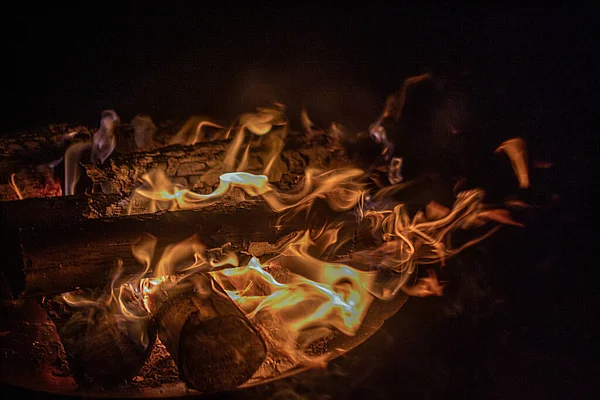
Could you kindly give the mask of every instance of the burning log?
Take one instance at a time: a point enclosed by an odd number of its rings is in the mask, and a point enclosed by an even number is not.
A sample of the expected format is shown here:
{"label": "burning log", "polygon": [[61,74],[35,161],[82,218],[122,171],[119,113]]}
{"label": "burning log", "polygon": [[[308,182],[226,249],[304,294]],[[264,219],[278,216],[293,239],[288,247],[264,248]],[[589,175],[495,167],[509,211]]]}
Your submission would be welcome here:
{"label": "burning log", "polygon": [[[83,164],[87,174],[93,183],[94,191],[107,194],[122,193],[131,193],[144,173],[156,169],[162,170],[179,184],[190,189],[208,192],[218,184],[219,177],[224,171],[223,167],[226,162],[227,153],[232,144],[232,140],[207,141],[188,146],[176,145],[161,148],[151,151],[128,154],[114,155],[104,164],[100,164],[87,162]],[[249,144],[244,172],[265,173],[272,182],[290,183],[302,175],[308,166],[319,168],[332,168],[350,165],[350,159],[341,148],[333,149],[316,142],[308,142],[299,135],[292,135],[287,148],[278,155],[267,140]]]}
{"label": "burning log", "polygon": [[[120,196],[106,196],[101,194],[92,196],[88,195],[44,198],[35,198],[12,201],[0,202],[0,221],[4,234],[3,239],[0,243],[0,250],[4,256],[4,269],[0,274],[3,290],[2,299],[11,299],[21,291],[22,283],[15,283],[24,280],[21,244],[21,231],[49,230],[51,226],[75,224],[80,223],[92,218],[112,217],[126,213],[128,201]],[[67,240],[66,236],[63,240]]]}
{"label": "burning log", "polygon": [[244,314],[213,278],[204,274],[197,274],[174,287],[170,293],[159,290],[151,299],[150,307],[158,323],[158,335],[176,362],[180,376],[189,386],[206,393],[233,389],[248,380],[258,369],[266,358],[266,345],[256,328],[247,320]]}
{"label": "burning log", "polygon": [[[112,138],[113,143],[105,143],[103,157],[98,157],[98,142],[107,137],[102,121],[100,130],[80,125],[63,124],[51,125],[46,128],[39,128],[24,132],[11,133],[0,136],[0,201],[14,200],[22,198],[32,198],[62,196],[64,188],[64,173],[77,174],[79,161],[89,162],[93,159],[105,159],[110,149],[121,155],[163,147],[169,144],[170,139],[183,123],[168,121],[157,127],[148,116],[138,115],[129,124],[120,122],[114,112],[110,111],[102,114],[112,113],[115,120]],[[71,164],[71,168],[65,168],[65,162]]]}
{"label": "burning log", "polygon": [[236,203],[222,203],[204,208],[119,217],[81,220],[67,224],[35,224],[34,228],[20,229],[18,236],[12,237],[10,249],[5,243],[6,258],[9,262],[4,276],[13,294],[30,295],[67,292],[80,287],[96,287],[101,283],[109,281],[119,259],[123,261],[124,274],[137,274],[141,270],[131,253],[131,248],[139,239],[142,234],[150,234],[158,238],[158,249],[164,249],[169,243],[178,242],[195,234],[209,248],[219,247],[228,242],[236,249],[245,249],[252,242],[276,242],[278,238],[290,232],[305,229],[305,222],[301,217],[286,221],[285,227],[278,228],[278,215],[262,201],[255,200]]}

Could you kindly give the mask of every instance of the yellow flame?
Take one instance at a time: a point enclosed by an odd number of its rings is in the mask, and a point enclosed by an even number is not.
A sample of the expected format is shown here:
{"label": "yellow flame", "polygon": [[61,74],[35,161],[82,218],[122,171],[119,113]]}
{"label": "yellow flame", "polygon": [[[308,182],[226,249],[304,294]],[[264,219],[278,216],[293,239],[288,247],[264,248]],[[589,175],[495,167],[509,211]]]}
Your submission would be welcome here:
{"label": "yellow flame", "polygon": [[[275,255],[263,263],[253,257],[242,267],[236,253],[230,252],[215,260],[195,235],[179,243],[159,244],[155,237],[146,234],[132,248],[133,256],[143,267],[137,275],[117,286],[118,273],[113,280],[109,296],[98,298],[64,296],[64,300],[69,304],[80,307],[108,307],[125,320],[145,323],[151,313],[150,303],[157,290],[176,288],[183,277],[199,272],[210,273],[253,322],[260,327],[267,321],[276,321],[278,334],[269,339],[294,359],[302,333],[312,329],[334,329],[346,335],[356,335],[372,303],[378,300],[389,300],[401,293],[419,297],[443,294],[443,286],[432,267],[415,285],[408,285],[420,265],[439,263],[443,266],[446,259],[492,234],[502,224],[518,225],[505,210],[489,209],[483,203],[483,191],[475,190],[459,193],[451,210],[433,202],[410,219],[405,205],[399,204],[389,209],[384,200],[410,183],[397,184],[372,195],[365,193],[364,172],[356,168],[344,168],[325,171],[308,168],[303,178],[294,189],[284,192],[271,185],[269,176],[282,149],[287,128],[281,104],[240,116],[238,130],[223,159],[219,185],[211,194],[199,194],[176,184],[161,170],[150,171],[142,177],[142,184],[133,192],[131,204],[145,202],[149,211],[195,208],[210,205],[237,189],[250,196],[262,198],[271,209],[279,213],[309,211],[316,200],[322,199],[336,212],[357,211],[349,230],[347,221],[324,222],[319,229],[296,232],[274,248]],[[275,126],[284,126],[272,140],[263,160],[264,174],[245,173],[254,144],[258,145]],[[481,226],[493,223],[488,232],[455,247],[450,239],[454,232]],[[358,248],[350,254],[339,251],[353,239],[358,229],[365,229],[372,237],[374,243],[367,248]],[[199,141],[201,126],[212,126],[196,120],[187,124],[177,136],[180,141],[195,126],[192,142]],[[240,161],[238,155],[244,145],[246,129],[259,137],[255,143],[247,143]],[[142,303],[144,312],[140,314],[138,307],[131,307],[131,298]],[[310,126],[307,113],[303,115],[305,125]],[[333,135],[336,141],[341,137],[341,130]],[[157,248],[164,248],[158,256]]]}
{"label": "yellow flame", "polygon": [[254,319],[261,313],[272,313],[285,327],[294,338],[303,330],[314,327],[326,326],[335,328],[348,335],[353,335],[359,327],[372,300],[371,296],[364,290],[363,283],[359,282],[359,275],[348,266],[327,265],[327,271],[320,276],[322,282],[305,277],[298,273],[287,273],[285,282],[280,282],[264,269],[257,258],[252,258],[246,267],[221,270],[211,273],[226,290],[230,296],[247,314],[250,319]]}
{"label": "yellow flame", "polygon": [[171,140],[169,144],[193,145],[203,140],[204,139],[204,135],[203,131],[205,127],[209,127],[219,129],[224,129],[224,127],[220,125],[207,120],[201,117],[190,117]]}
{"label": "yellow flame", "polygon": [[146,201],[150,212],[167,209],[171,210],[202,207],[212,204],[235,188],[240,188],[248,195],[262,197],[273,210],[280,212],[292,209],[308,209],[317,198],[325,199],[334,211],[346,211],[357,205],[362,195],[361,184],[356,180],[362,176],[362,170],[350,168],[322,172],[312,169],[308,169],[303,180],[295,191],[287,192],[280,192],[270,184],[267,175],[257,175],[245,172],[225,173],[220,176],[220,183],[216,190],[209,194],[198,194],[173,183],[162,170],[154,170],[142,176],[142,185],[134,190],[128,213],[132,213],[133,205],[142,201]]}

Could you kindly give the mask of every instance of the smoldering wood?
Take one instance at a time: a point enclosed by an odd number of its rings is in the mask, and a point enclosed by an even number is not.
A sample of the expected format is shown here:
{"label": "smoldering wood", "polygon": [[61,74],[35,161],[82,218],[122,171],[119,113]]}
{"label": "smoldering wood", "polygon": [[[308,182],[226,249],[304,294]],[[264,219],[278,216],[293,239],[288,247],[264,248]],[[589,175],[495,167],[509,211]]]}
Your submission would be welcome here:
{"label": "smoldering wood", "polygon": [[243,312],[229,297],[216,281],[207,274],[196,274],[176,286],[177,291],[165,292],[159,290],[151,300],[150,306],[158,324],[158,334],[178,366],[180,377],[191,387],[206,393],[231,390],[245,382],[259,369],[266,357],[266,345],[258,331],[246,318]]}
{"label": "smoldering wood", "polygon": [[[35,162],[40,164],[54,160],[62,155],[67,146],[76,141],[90,140],[93,130],[82,125],[70,124],[56,124],[43,127],[39,127],[24,131],[10,132],[0,135],[0,166],[4,166],[4,162],[10,161],[14,162],[31,163]],[[4,168],[0,168],[0,170],[4,172]]]}

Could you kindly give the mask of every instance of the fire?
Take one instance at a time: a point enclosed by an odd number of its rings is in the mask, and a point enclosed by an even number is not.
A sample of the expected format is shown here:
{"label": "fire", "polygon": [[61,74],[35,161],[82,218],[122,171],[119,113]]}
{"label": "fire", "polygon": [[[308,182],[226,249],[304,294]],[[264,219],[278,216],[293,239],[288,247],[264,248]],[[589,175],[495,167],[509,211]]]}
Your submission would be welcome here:
{"label": "fire", "polygon": [[[482,204],[483,194],[480,190],[460,194],[451,210],[440,210],[440,205],[432,204],[429,208],[438,212],[419,213],[411,220],[402,204],[390,209],[379,209],[354,200],[333,206],[343,212],[349,204],[359,208],[359,227],[366,227],[378,244],[373,247],[358,249],[350,256],[340,249],[353,238],[343,231],[344,225],[340,223],[325,225],[320,230],[299,232],[278,245],[274,255],[263,261],[253,257],[241,267],[236,254],[228,254],[220,260],[210,259],[203,244],[195,236],[167,246],[160,256],[156,256],[157,239],[147,234],[132,249],[135,258],[143,267],[138,275],[111,289],[112,295],[103,299],[105,308],[112,305],[113,312],[121,318],[145,324],[152,314],[154,295],[186,290],[180,283],[187,277],[199,273],[209,273],[268,339],[272,351],[283,353],[294,365],[316,361],[302,352],[303,334],[321,329],[321,335],[333,330],[346,335],[356,335],[373,301],[387,301],[402,293],[417,297],[443,295],[443,288],[433,267],[414,285],[409,284],[417,273],[417,265],[440,263],[499,229],[497,224],[481,237],[476,237],[456,248],[449,245],[452,232],[490,223],[512,223],[495,217],[494,210],[489,210]],[[218,194],[200,195],[180,190],[180,195],[167,191],[153,192],[148,188],[145,193],[158,201],[173,200],[185,205],[188,196],[201,202],[224,193],[234,183],[251,195],[262,196],[268,204],[279,210],[285,193],[279,193],[268,187],[266,177],[235,173],[223,176]],[[342,185],[339,181],[330,182],[322,177],[311,190],[300,190],[304,197],[295,197],[288,207],[303,207],[302,199],[323,196],[320,187]],[[98,300],[64,298],[71,305],[97,307]],[[328,179],[347,177],[342,173],[325,175]],[[267,197],[266,193],[273,193],[278,203]],[[140,315],[140,303],[145,314]]]}
{"label": "fire", "polygon": [[15,173],[13,173],[12,175],[11,173],[11,178],[10,185],[15,192],[17,196],[20,200],[24,199],[24,197],[21,192],[15,181]]}
{"label": "fire", "polygon": [[[283,106],[277,105],[239,116],[236,128],[229,129],[225,135],[236,133],[218,169],[220,183],[211,193],[201,194],[176,184],[161,170],[154,170],[142,175],[140,186],[132,193],[129,212],[133,213],[133,204],[145,203],[145,210],[150,212],[204,207],[236,193],[263,201],[275,212],[281,214],[280,223],[288,216],[302,212],[309,214],[317,201],[324,201],[333,213],[353,215],[348,220],[323,221],[320,227],[297,232],[275,246],[273,253],[261,259],[252,255],[246,262],[237,254],[229,251],[220,260],[209,256],[206,247],[195,237],[165,246],[161,254],[157,254],[158,239],[146,234],[132,248],[133,255],[142,267],[135,277],[122,277],[117,273],[108,294],[100,298],[65,295],[64,300],[72,307],[98,307],[117,318],[145,327],[154,315],[154,303],[157,299],[187,290],[186,278],[198,274],[210,275],[266,338],[270,352],[284,354],[292,368],[300,363],[322,363],[323,358],[312,358],[302,350],[306,344],[332,332],[356,336],[371,305],[377,301],[387,301],[404,294],[417,297],[442,295],[444,286],[438,279],[436,268],[444,267],[446,260],[489,236],[504,224],[523,226],[512,220],[508,211],[486,207],[482,190],[472,190],[459,193],[451,209],[433,202],[411,218],[404,204],[396,202],[390,207],[388,199],[389,187],[373,193],[366,189],[367,174],[361,169],[349,167],[325,171],[309,168],[293,190],[283,191],[272,184],[269,177],[283,148],[287,125]],[[273,140],[264,157],[262,174],[246,172],[252,142],[244,146],[248,130],[253,140]],[[225,129],[219,125],[196,118],[188,121],[173,140],[177,143],[193,144],[201,140],[204,127]],[[153,129],[148,120],[139,119],[139,146],[148,146]],[[459,244],[451,240],[456,231],[466,232],[475,227],[490,229]],[[402,182],[400,159],[392,159],[391,182]],[[303,122],[306,129],[314,133],[317,129],[304,111]],[[143,329],[127,331],[141,343],[145,343]],[[105,125],[103,120],[104,138],[110,139],[110,120]],[[421,265],[428,265],[427,274],[416,281]],[[205,295],[216,288],[202,287],[193,289]],[[384,142],[384,132],[373,127],[374,135]],[[521,164],[517,162],[514,167],[522,177]],[[363,242],[357,239],[360,233],[370,238]],[[311,337],[307,332],[319,332]],[[503,150],[513,145],[505,144]]]}
{"label": "fire", "polygon": [[207,127],[213,128],[222,129],[225,128],[215,123],[208,121],[201,117],[192,117],[187,121],[171,140],[170,144],[192,145],[204,139],[204,128]]}
{"label": "fire", "polygon": [[504,152],[509,157],[514,172],[521,188],[527,188],[530,186],[528,164],[525,141],[521,138],[513,138],[504,142],[496,149],[496,153]]}
{"label": "fire", "polygon": [[291,210],[309,209],[317,198],[325,199],[333,210],[338,211],[349,210],[359,202],[363,192],[359,189],[362,185],[356,180],[364,174],[361,170],[352,168],[321,172],[317,170],[308,169],[304,178],[294,192],[282,192],[270,185],[267,175],[257,175],[245,172],[226,173],[221,175],[219,186],[210,194],[199,194],[173,183],[162,170],[153,170],[142,177],[142,185],[135,189],[131,199],[129,214],[134,203],[146,202],[146,208],[151,212],[167,209],[171,210],[203,207],[213,204],[236,188],[240,189],[249,196],[260,196],[273,210],[280,212]]}

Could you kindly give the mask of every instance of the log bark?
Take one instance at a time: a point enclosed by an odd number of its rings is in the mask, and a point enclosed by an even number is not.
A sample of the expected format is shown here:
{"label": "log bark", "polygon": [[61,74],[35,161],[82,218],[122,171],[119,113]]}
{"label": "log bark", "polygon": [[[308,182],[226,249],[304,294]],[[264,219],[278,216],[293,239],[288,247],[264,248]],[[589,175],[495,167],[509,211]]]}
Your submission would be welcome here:
{"label": "log bark", "polygon": [[[0,269],[0,285],[1,289],[0,298],[7,300],[13,300],[24,287],[25,273],[23,269],[23,255],[21,245],[21,231],[49,231],[53,225],[71,225],[84,222],[94,218],[114,217],[126,213],[128,206],[128,199],[120,196],[107,196],[99,195],[63,196],[59,197],[26,199],[13,201],[0,202],[0,226],[2,226],[3,236],[0,242],[0,251],[3,256],[3,265]],[[63,237],[64,242],[69,238]]]}
{"label": "log bark", "polygon": [[[93,183],[93,192],[130,194],[144,173],[154,169],[161,169],[177,183],[194,190],[206,193],[212,191],[218,183],[220,174],[227,171],[222,169],[224,158],[232,140],[217,140],[199,143],[189,146],[173,145],[149,151],[126,154],[114,154],[103,164],[87,162],[83,163],[87,175]],[[271,182],[278,182],[285,187],[303,175],[308,166],[319,168],[333,168],[351,165],[352,161],[342,148],[332,148],[320,140],[309,140],[303,135],[291,134],[286,139],[286,146],[267,173]],[[271,150],[267,143],[258,141],[244,145],[240,152],[239,159],[247,146],[251,145],[247,164],[243,170],[247,172],[263,174],[268,163]]]}
{"label": "log bark", "polygon": [[[121,124],[117,130],[117,145],[113,153],[104,163],[93,163],[85,155],[82,161],[84,173],[78,186],[78,191],[127,195],[136,187],[139,178],[145,173],[156,168],[162,169],[178,183],[190,188],[208,192],[218,184],[223,159],[232,139],[226,140],[205,138],[194,145],[169,145],[169,139],[181,124],[168,122],[161,125],[149,150],[135,147],[131,125]],[[20,197],[33,198],[61,196],[64,188],[64,162],[60,161],[69,146],[75,142],[90,141],[94,130],[79,126],[62,125],[39,133],[14,134],[0,140],[0,201],[16,200]],[[322,168],[333,168],[350,164],[352,160],[342,146],[328,142],[325,137],[311,137],[298,133],[292,133],[285,138],[285,147],[275,163],[269,168],[268,175],[272,182],[292,183],[299,176],[303,174],[307,166]],[[245,143],[237,157],[241,159],[247,145],[251,145],[245,171],[263,174],[273,152],[273,144],[266,140],[253,138],[250,143]],[[76,135],[68,135],[74,132],[81,132]],[[16,193],[15,184],[21,193]]]}
{"label": "log bark", "polygon": [[173,295],[161,293],[155,296],[150,306],[158,323],[158,335],[176,362],[180,376],[190,387],[208,393],[234,389],[249,379],[258,369],[266,358],[266,346],[258,331],[246,318],[244,314],[212,277],[206,274],[199,274],[191,277],[185,282],[178,284],[175,288],[185,287],[184,292]]}
{"label": "log bark", "polygon": [[[12,186],[13,180],[24,198],[40,198],[60,196],[64,187],[64,163],[62,159],[70,145],[79,142],[91,142],[93,134],[98,129],[85,126],[65,123],[35,128],[25,132],[12,132],[0,135],[0,201],[16,200],[20,197]],[[180,121],[166,121],[158,125],[151,142],[143,149],[138,147],[134,138],[134,131],[131,124],[121,123],[116,128],[116,147],[114,151],[115,156],[119,155],[125,157],[132,153],[164,147],[184,123]]]}
{"label": "log bark", "polygon": [[69,145],[78,141],[91,140],[92,131],[86,127],[80,125],[60,124],[46,127],[33,129],[27,132],[17,132],[0,135],[0,201],[15,200],[19,198],[12,184],[13,180],[20,190],[22,196],[26,198],[37,197],[48,197],[60,195],[60,173],[56,177],[51,166],[60,161]]}
{"label": "log bark", "polygon": [[229,242],[234,250],[245,250],[251,242],[276,242],[278,238],[290,232],[305,229],[305,221],[300,217],[287,221],[284,227],[278,228],[278,216],[261,199],[233,204],[219,204],[200,209],[162,212],[141,215],[87,220],[66,224],[38,225],[34,228],[22,229],[11,240],[12,247],[8,249],[7,262],[4,266],[4,278],[8,281],[12,294],[26,296],[66,292],[82,287],[96,287],[110,280],[119,259],[123,261],[124,275],[139,273],[142,267],[134,259],[131,248],[145,232],[158,238],[156,254],[170,244],[179,242],[194,235],[209,248],[219,247]]}

